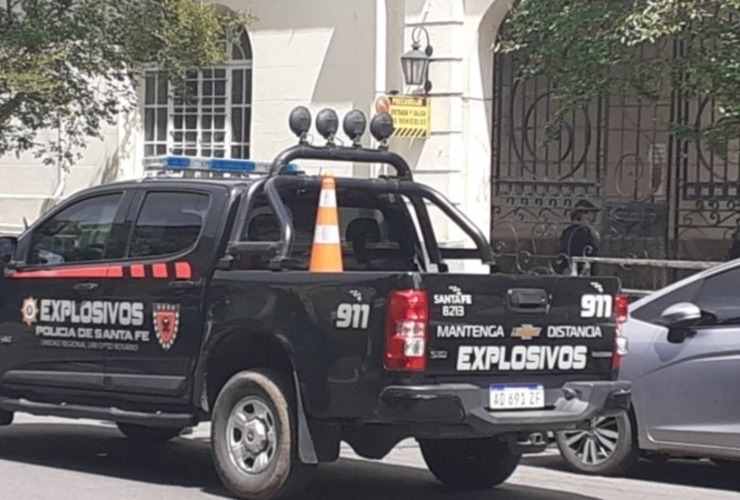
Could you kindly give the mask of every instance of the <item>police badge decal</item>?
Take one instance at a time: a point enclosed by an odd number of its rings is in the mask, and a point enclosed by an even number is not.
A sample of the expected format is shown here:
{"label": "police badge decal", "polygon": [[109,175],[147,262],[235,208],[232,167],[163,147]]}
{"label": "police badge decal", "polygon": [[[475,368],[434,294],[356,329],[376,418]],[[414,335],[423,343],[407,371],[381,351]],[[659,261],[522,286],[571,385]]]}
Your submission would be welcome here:
{"label": "police badge decal", "polygon": [[163,350],[168,351],[173,345],[177,337],[179,327],[180,311],[180,304],[163,304],[155,303],[153,306],[153,320],[155,333],[158,341]]}
{"label": "police badge decal", "polygon": [[38,320],[39,311],[38,300],[32,297],[29,297],[23,301],[21,310],[22,316],[22,321],[29,327],[33,326]]}

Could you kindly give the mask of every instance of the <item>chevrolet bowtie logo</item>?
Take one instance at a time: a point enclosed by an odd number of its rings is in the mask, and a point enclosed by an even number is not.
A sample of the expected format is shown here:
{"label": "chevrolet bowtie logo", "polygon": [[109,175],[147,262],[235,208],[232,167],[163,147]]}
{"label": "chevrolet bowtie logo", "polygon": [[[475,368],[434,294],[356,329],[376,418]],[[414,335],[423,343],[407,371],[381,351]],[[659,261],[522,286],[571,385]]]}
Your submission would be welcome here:
{"label": "chevrolet bowtie logo", "polygon": [[530,324],[526,324],[519,327],[513,328],[511,336],[513,338],[519,338],[526,341],[540,336],[542,330],[540,327],[536,327]]}

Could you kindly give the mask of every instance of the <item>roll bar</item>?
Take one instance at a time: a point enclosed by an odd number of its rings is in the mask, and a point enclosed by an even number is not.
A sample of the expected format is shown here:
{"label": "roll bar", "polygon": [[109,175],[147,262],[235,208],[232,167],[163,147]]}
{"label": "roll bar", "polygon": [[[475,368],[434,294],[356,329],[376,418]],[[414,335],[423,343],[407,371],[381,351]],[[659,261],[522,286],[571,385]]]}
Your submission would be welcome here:
{"label": "roll bar", "polygon": [[[337,178],[337,188],[361,189],[366,192],[378,192],[424,198],[436,206],[462,229],[475,242],[476,248],[441,253],[446,256],[462,258],[479,258],[484,264],[490,266],[495,270],[496,262],[493,250],[481,230],[474,225],[467,217],[439,192],[428,186],[408,180],[392,179],[371,179]],[[281,241],[276,247],[274,243],[269,244],[232,241],[229,247],[230,251],[249,250],[276,250],[276,254],[270,263],[273,269],[282,269],[290,257],[295,241],[295,231],[290,213],[280,194],[280,188],[307,189],[320,189],[321,178],[314,176],[309,177],[279,175],[264,181],[264,192],[279,221],[281,232]],[[233,234],[242,234],[243,226],[236,230]],[[428,217],[425,213],[424,217],[428,222]]]}
{"label": "roll bar", "polygon": [[[341,178],[337,180],[338,187],[410,196],[419,219],[425,242],[433,247],[430,258],[442,267],[444,258],[480,258],[494,273],[498,270],[493,250],[481,230],[464,214],[440,193],[428,186],[414,182],[411,169],[404,158],[388,150],[388,140],[394,131],[392,117],[385,112],[375,116],[370,125],[371,134],[381,144],[377,149],[363,148],[360,143],[366,124],[364,115],[355,109],[345,117],[344,131],[352,142],[352,146],[340,146],[335,143],[335,135],[338,129],[338,119],[334,110],[322,110],[317,117],[316,127],[322,137],[328,142],[323,146],[309,145],[306,138],[311,126],[311,114],[305,107],[297,107],[291,113],[289,124],[300,143],[281,152],[270,165],[267,177],[251,185],[237,215],[228,249],[229,253],[244,251],[276,252],[270,266],[275,269],[282,269],[292,253],[295,241],[295,229],[289,212],[280,195],[280,188],[319,188],[322,180],[317,176],[297,175],[286,167],[296,160],[317,160],[329,162],[375,163],[389,165],[395,169],[397,177],[369,179]],[[281,242],[243,242],[241,238],[256,193],[262,188],[280,223]],[[476,249],[439,249],[434,235],[426,206],[419,198],[427,200],[436,206],[459,226],[475,243]]]}
{"label": "roll bar", "polygon": [[272,177],[282,173],[286,166],[295,160],[309,160],[342,161],[357,163],[380,163],[389,165],[395,168],[398,178],[412,180],[412,174],[411,169],[405,159],[399,155],[384,149],[372,149],[356,147],[349,147],[332,145],[320,146],[314,146],[306,144],[299,144],[285,150],[276,157],[269,170],[269,176]]}

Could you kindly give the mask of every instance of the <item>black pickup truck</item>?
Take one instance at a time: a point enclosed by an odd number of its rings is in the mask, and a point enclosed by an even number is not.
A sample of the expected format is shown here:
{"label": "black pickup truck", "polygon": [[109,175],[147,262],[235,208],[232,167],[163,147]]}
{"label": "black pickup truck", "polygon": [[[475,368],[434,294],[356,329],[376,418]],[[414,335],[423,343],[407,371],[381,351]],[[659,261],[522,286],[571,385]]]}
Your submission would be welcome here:
{"label": "black pickup truck", "polygon": [[[294,492],[312,466],[338,459],[341,441],[347,441],[359,455],[380,460],[401,440],[415,438],[433,475],[454,488],[485,490],[508,479],[523,453],[543,451],[545,431],[573,428],[599,415],[618,414],[629,407],[630,385],[615,379],[624,347],[617,330],[627,314],[616,278],[534,277],[499,274],[487,239],[452,203],[430,187],[414,182],[406,161],[386,148],[392,127],[388,115],[376,115],[370,126],[380,148],[360,147],[364,118],[355,111],[344,124],[352,145],[341,146],[333,142],[338,120],[328,112],[321,113],[316,126],[328,143],[318,147],[305,142],[311,119],[305,108],[291,114],[291,128],[301,138],[298,145],[281,153],[267,169],[250,162],[215,160],[200,163],[184,157],[161,158],[162,176],[95,187],[79,193],[44,215],[19,238],[4,237],[0,284],[0,424],[11,424],[14,412],[114,421],[125,436],[141,441],[167,441],[198,422],[211,421],[213,460],[224,483],[238,498],[267,499]],[[369,179],[337,178],[335,188],[345,272],[310,272],[309,266],[321,179],[295,170],[293,162],[301,160],[386,164],[396,175]],[[448,217],[473,243],[470,248],[452,249],[439,246],[430,215],[431,207]],[[448,262],[466,259],[484,263],[489,274],[451,274]]]}

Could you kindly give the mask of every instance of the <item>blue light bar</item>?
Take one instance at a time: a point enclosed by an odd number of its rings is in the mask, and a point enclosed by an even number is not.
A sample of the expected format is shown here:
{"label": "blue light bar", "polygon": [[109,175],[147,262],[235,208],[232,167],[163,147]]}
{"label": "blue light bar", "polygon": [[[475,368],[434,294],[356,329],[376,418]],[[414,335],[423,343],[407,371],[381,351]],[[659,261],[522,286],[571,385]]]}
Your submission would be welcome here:
{"label": "blue light bar", "polygon": [[[143,162],[145,169],[152,170],[204,170],[228,173],[243,173],[268,174],[271,164],[270,162],[259,162],[251,160],[212,158],[200,158],[184,156],[158,156],[156,157],[145,158]],[[284,170],[288,172],[297,172],[299,167],[295,164],[289,163]]]}
{"label": "blue light bar", "polygon": [[179,169],[191,167],[192,159],[193,158],[180,156],[160,156],[156,157],[145,158],[143,162],[145,168],[150,169],[154,168],[159,169]]}

